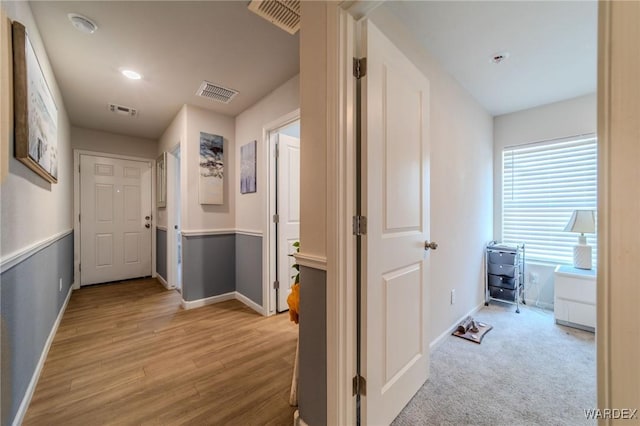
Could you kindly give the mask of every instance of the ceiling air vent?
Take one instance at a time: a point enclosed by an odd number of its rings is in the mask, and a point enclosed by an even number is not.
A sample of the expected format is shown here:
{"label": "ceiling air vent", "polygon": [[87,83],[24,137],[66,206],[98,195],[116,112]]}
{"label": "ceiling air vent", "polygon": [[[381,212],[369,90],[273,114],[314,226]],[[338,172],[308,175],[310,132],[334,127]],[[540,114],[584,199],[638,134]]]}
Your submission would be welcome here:
{"label": "ceiling air vent", "polygon": [[136,117],[138,113],[137,109],[125,106],[114,104],[109,104],[108,106],[110,111],[117,114],[121,115],[125,115],[133,117]]}
{"label": "ceiling air vent", "polygon": [[268,20],[275,25],[291,34],[295,34],[300,29],[300,0],[252,0],[248,7],[251,11]]}
{"label": "ceiling air vent", "polygon": [[227,104],[236,96],[239,92],[233,89],[223,87],[207,81],[203,81],[203,82],[196,93],[199,96],[208,98]]}

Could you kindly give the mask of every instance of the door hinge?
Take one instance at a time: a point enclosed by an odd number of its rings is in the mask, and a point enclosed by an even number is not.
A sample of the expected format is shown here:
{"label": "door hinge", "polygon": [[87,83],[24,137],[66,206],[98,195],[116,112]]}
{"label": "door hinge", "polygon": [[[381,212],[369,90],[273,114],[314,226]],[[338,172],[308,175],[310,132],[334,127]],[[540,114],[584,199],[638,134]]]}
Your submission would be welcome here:
{"label": "door hinge", "polygon": [[274,214],[273,217],[273,222],[277,224],[278,222],[279,224],[279,214]]}
{"label": "door hinge", "polygon": [[78,217],[78,221],[81,222],[81,214],[79,214]]}
{"label": "door hinge", "polygon": [[273,288],[275,289],[279,289],[280,285],[279,281],[277,280],[273,282]]}
{"label": "door hinge", "polygon": [[81,272],[81,264],[79,264],[79,272]]}
{"label": "door hinge", "polygon": [[353,387],[353,396],[357,395],[366,396],[366,380],[363,376],[359,375],[355,375],[357,376],[354,376],[352,381]]}
{"label": "door hinge", "polygon": [[357,79],[361,79],[362,77],[366,76],[366,69],[367,59],[365,58],[353,58],[353,73],[355,78]]}
{"label": "door hinge", "polygon": [[279,144],[276,144],[274,148],[274,156],[276,159],[279,158]]}
{"label": "door hinge", "polygon": [[365,235],[367,232],[367,218],[363,216],[353,216],[353,235],[359,236],[361,235]]}
{"label": "door hinge", "polygon": [[78,170],[80,174],[81,167],[80,163],[79,165],[78,163]]}

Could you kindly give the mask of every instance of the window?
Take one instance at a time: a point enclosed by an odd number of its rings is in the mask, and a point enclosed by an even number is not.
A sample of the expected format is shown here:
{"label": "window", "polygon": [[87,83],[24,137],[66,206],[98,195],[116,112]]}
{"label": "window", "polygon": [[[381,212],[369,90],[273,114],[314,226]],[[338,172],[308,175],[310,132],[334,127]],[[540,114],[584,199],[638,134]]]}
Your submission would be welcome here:
{"label": "window", "polygon": [[[503,208],[502,225],[504,242],[524,242],[527,259],[557,263],[573,264],[573,246],[577,244],[578,234],[563,231],[572,214],[575,209],[596,209],[597,201],[597,145],[595,135],[558,140],[507,148],[503,150]],[[596,264],[597,252],[596,247],[597,235],[587,234],[587,241],[593,248],[593,264]]]}

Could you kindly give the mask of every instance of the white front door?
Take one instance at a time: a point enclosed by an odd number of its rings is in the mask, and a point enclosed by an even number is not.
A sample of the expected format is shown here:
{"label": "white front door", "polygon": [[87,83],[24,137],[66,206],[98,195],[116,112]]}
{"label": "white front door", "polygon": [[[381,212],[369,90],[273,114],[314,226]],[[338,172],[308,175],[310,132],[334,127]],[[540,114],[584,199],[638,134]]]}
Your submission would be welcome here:
{"label": "white front door", "polygon": [[278,277],[279,287],[277,293],[277,311],[280,312],[288,310],[287,298],[290,293],[290,288],[294,281],[292,277],[296,275],[297,271],[291,267],[296,261],[290,254],[297,252],[293,244],[299,240],[300,222],[300,140],[294,137],[279,133],[278,151],[279,150],[277,171],[278,177],[277,202],[277,208],[279,219],[277,226],[278,242]]}
{"label": "white front door", "polygon": [[361,80],[362,132],[362,213],[367,219],[367,230],[362,242],[362,336],[361,371],[366,379],[366,394],[361,401],[363,425],[389,425],[429,377],[429,344],[427,335],[429,279],[428,254],[424,247],[429,235],[429,171],[428,126],[429,81],[372,23],[363,20],[360,24],[364,55],[367,59],[366,74]]}
{"label": "white front door", "polygon": [[80,251],[81,255],[80,284],[85,285],[128,279],[151,275],[151,162],[135,161],[87,155],[80,155]]}

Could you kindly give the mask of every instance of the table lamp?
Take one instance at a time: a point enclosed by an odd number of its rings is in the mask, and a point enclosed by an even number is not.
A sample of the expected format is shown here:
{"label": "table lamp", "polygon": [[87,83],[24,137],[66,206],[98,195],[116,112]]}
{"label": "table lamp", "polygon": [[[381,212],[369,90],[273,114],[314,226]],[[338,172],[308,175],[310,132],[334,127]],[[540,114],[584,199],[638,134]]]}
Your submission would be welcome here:
{"label": "table lamp", "polygon": [[576,232],[580,233],[578,240],[578,244],[573,247],[573,260],[575,268],[584,269],[592,269],[592,247],[587,244],[585,233],[595,233],[595,216],[593,210],[574,210],[572,215],[564,230],[567,232]]}

